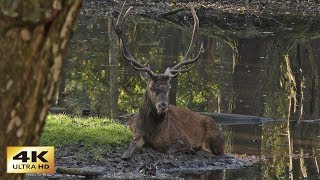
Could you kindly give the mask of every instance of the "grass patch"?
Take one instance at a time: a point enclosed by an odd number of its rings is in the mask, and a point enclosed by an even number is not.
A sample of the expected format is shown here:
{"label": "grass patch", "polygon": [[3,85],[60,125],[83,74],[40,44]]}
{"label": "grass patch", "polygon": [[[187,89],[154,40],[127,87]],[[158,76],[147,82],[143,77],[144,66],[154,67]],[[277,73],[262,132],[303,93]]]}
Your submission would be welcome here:
{"label": "grass patch", "polygon": [[53,115],[49,114],[47,118],[43,133],[42,134],[40,143],[43,145],[55,146],[56,147],[71,146],[76,144],[80,144],[86,147],[98,148],[100,147],[104,149],[113,146],[122,146],[132,139],[132,134],[129,128],[121,124],[109,119],[105,118],[89,117],[90,118],[72,117],[65,115]]}

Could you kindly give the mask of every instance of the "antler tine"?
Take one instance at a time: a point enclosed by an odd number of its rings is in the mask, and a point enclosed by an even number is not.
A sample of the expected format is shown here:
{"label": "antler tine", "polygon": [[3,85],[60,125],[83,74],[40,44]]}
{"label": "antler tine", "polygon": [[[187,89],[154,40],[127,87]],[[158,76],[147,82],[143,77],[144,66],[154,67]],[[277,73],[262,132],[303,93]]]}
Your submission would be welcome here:
{"label": "antler tine", "polygon": [[[173,69],[167,68],[164,73],[164,75],[169,76],[167,77],[173,78],[177,76],[178,76],[179,73],[183,73],[188,71],[193,68],[195,64],[193,63],[199,60],[197,59],[199,59],[201,54],[203,51],[203,43],[201,43],[201,46],[199,51],[197,55],[194,59],[188,61],[184,61],[186,62],[180,67],[178,68],[180,69]],[[189,65],[189,64],[193,64],[189,67],[184,69],[181,69],[182,66]]]}
{"label": "antler tine", "polygon": [[192,52],[191,52],[195,43],[197,39],[197,36],[199,32],[199,20],[197,16],[194,8],[192,4],[190,6],[192,14],[194,21],[193,31],[190,44],[188,49],[182,60],[177,64],[171,68],[167,68],[164,74],[170,77],[175,77],[181,72],[185,72],[189,70],[194,66],[192,65],[191,67],[184,69],[179,69],[182,67],[191,64],[195,62],[199,59],[201,52],[202,54],[203,45],[202,43],[199,51],[197,55],[194,59],[188,61],[187,59],[188,59]]}
{"label": "antler tine", "polygon": [[120,13],[117,19],[116,24],[118,26],[121,15],[123,12],[126,2],[125,0],[124,2],[121,9]]}
{"label": "antler tine", "polygon": [[193,68],[195,64],[192,64],[191,66],[185,69],[181,69],[181,68],[177,70],[172,70],[169,68],[166,69],[164,73],[165,76],[172,78],[177,77],[179,74],[180,73],[186,72]]}
{"label": "antler tine", "polygon": [[142,71],[148,73],[151,77],[155,77],[157,75],[148,67],[147,67],[134,58],[132,56],[128,50],[125,45],[125,40],[123,32],[124,27],[124,23],[127,16],[129,14],[133,7],[131,5],[128,9],[123,16],[123,17],[120,24],[119,25],[120,18],[123,12],[126,1],[125,1],[123,5],[120,13],[117,19],[116,26],[113,22],[113,26],[116,33],[119,39],[120,47],[122,54],[123,58],[128,61],[133,68],[138,71]]}

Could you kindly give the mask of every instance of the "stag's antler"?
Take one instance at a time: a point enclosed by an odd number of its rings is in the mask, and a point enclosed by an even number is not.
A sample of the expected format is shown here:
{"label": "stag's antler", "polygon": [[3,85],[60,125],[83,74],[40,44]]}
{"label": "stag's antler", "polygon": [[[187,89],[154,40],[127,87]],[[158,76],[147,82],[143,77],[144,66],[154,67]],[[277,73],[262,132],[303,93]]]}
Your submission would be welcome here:
{"label": "stag's antler", "polygon": [[[199,33],[199,20],[197,16],[194,8],[192,4],[190,5],[192,14],[194,21],[193,31],[191,41],[188,49],[182,60],[177,64],[171,68],[169,66],[162,75],[166,76],[172,78],[172,77],[176,77],[179,73],[188,71],[193,67],[195,62],[199,59],[201,53],[202,53],[203,46],[202,43],[199,51],[197,55],[194,59],[188,61],[190,55],[191,55],[194,44],[195,45],[198,33]],[[127,49],[125,45],[125,40],[123,32],[124,26],[124,22],[126,17],[132,9],[133,8],[132,6],[125,12],[121,21],[121,23],[119,23],[121,16],[123,13],[124,7],[126,2],[124,2],[123,6],[117,20],[116,24],[113,23],[113,26],[117,35],[119,39],[121,51],[122,51],[122,55],[125,60],[129,61],[133,68],[137,70],[138,71],[143,71],[147,73],[152,77],[156,77],[157,75],[148,67],[142,64],[137,60],[133,58],[129,51]],[[190,67],[182,69],[187,65],[189,65],[192,64]]]}
{"label": "stag's antler", "polygon": [[[203,44],[201,43],[200,49],[197,55],[194,59],[188,61],[187,59],[188,59],[192,52],[193,46],[195,45],[196,41],[199,31],[199,20],[197,16],[194,8],[192,4],[190,6],[192,14],[194,21],[193,31],[190,44],[188,49],[182,60],[177,64],[171,68],[169,67],[165,70],[164,75],[168,76],[169,77],[176,77],[179,73],[188,71],[195,65],[193,64],[191,63],[195,63],[199,58],[203,50]],[[192,64],[189,68],[181,69],[185,66],[190,64]]]}
{"label": "stag's antler", "polygon": [[138,71],[143,71],[149,74],[151,78],[152,77],[155,77],[156,75],[150,68],[142,64],[137,60],[133,58],[129,51],[128,51],[126,47],[126,43],[123,32],[124,26],[124,22],[126,17],[132,9],[134,7],[130,6],[129,8],[124,14],[120,24],[119,23],[121,16],[123,12],[126,1],[125,1],[123,5],[120,13],[117,19],[116,26],[113,22],[113,26],[118,37],[119,38],[120,46],[123,58],[128,61],[132,66],[132,67]]}

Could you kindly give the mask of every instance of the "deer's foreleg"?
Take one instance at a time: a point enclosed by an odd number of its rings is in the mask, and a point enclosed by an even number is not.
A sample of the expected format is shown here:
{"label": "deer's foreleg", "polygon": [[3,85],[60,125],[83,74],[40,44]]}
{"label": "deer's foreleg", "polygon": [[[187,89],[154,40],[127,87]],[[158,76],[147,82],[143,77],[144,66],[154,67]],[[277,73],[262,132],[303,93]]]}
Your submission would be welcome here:
{"label": "deer's foreleg", "polygon": [[127,160],[129,159],[135,150],[140,148],[144,145],[145,141],[144,141],[143,137],[140,136],[135,138],[134,139],[130,144],[129,148],[125,151],[122,157],[122,159]]}

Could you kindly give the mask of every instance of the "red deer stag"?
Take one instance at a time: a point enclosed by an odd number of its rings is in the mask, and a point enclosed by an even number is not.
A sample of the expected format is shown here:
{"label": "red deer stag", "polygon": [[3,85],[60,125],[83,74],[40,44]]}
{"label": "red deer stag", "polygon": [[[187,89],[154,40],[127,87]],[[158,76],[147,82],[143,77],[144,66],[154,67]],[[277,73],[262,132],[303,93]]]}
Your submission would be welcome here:
{"label": "red deer stag", "polygon": [[[147,85],[144,97],[143,103],[140,108],[138,113],[132,116],[129,120],[129,125],[134,135],[134,138],[129,147],[124,153],[122,159],[129,159],[135,150],[146,144],[158,151],[170,153],[181,151],[192,151],[202,149],[218,155],[224,154],[224,138],[215,121],[211,118],[190,110],[173,106],[168,104],[168,99],[170,88],[170,79],[176,77],[179,73],[188,71],[199,58],[201,50],[194,59],[188,60],[196,41],[196,37],[199,32],[199,21],[193,6],[191,4],[191,10],[194,21],[193,33],[189,47],[182,60],[177,64],[171,68],[168,67],[162,74],[156,74],[148,67],[142,64],[134,58],[132,56],[126,47],[126,43],[123,31],[125,18],[133,7],[130,7],[124,14],[122,20],[120,20],[124,8],[124,4],[117,20],[116,24],[113,24],[114,28],[119,39],[122,56],[137,71],[144,72]],[[191,67],[185,67],[190,64]]]}

